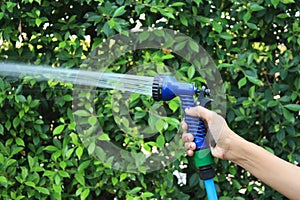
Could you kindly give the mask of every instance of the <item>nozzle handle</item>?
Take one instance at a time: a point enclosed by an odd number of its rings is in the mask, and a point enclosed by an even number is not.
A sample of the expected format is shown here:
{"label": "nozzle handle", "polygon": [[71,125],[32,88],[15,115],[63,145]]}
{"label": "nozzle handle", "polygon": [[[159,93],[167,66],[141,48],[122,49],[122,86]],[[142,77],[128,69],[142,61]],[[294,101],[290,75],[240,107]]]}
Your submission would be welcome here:
{"label": "nozzle handle", "polygon": [[[206,130],[204,124],[204,123],[200,118],[187,115],[184,113],[184,119],[188,126],[188,133],[189,133],[193,134],[194,138],[194,141],[196,145],[196,151],[202,149],[208,148],[209,147],[205,139],[206,135]],[[189,95],[180,95],[181,102],[182,106],[183,112],[185,111],[186,108],[188,108],[196,106],[194,100],[193,96]]]}
{"label": "nozzle handle", "polygon": [[[208,197],[209,200],[218,200],[217,193],[214,185],[213,178],[215,176],[215,172],[211,165],[213,164],[213,160],[211,155],[209,146],[206,141],[206,130],[203,122],[200,118],[187,115],[184,112],[185,121],[188,126],[188,133],[193,133],[195,145],[196,143],[196,148],[194,156],[194,160],[196,165],[199,169],[200,179],[204,180]],[[193,107],[195,106],[194,97],[190,95],[180,95],[181,102],[183,111],[187,108]]]}

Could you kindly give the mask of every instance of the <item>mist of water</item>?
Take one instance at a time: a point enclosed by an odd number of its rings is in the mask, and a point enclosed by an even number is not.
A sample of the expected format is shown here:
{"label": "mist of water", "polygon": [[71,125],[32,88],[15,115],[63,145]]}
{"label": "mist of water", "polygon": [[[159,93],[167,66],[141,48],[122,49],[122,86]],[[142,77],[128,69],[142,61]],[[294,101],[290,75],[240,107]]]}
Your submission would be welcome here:
{"label": "mist of water", "polygon": [[147,95],[152,95],[152,89],[153,77],[131,75],[127,74],[109,73],[93,71],[88,71],[84,70],[74,69],[54,68],[41,66],[29,65],[14,64],[8,63],[0,63],[0,77],[12,77],[21,78],[30,77],[39,81],[44,81],[51,80],[60,82],[71,83],[77,85],[90,86],[132,92]]}

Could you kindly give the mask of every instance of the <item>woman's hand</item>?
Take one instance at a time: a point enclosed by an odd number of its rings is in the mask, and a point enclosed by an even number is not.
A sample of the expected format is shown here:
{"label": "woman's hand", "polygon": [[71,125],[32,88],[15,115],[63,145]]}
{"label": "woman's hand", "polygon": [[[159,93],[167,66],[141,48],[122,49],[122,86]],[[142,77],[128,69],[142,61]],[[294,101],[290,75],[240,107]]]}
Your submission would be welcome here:
{"label": "woman's hand", "polygon": [[[186,110],[186,114],[200,118],[207,124],[207,136],[214,138],[216,145],[210,144],[212,155],[218,158],[230,160],[243,168],[270,186],[290,199],[299,199],[300,195],[299,184],[300,186],[300,168],[295,165],[281,159],[272,154],[261,147],[245,140],[232,131],[228,126],[224,118],[216,113],[209,110],[203,107],[198,106]],[[182,135],[182,139],[185,143],[188,156],[193,156],[195,148],[195,143],[193,143],[193,135],[186,132],[188,127],[184,121],[181,126],[184,130],[184,134]]]}
{"label": "woman's hand", "polygon": [[[196,106],[198,107],[189,108],[185,110],[186,114],[191,116],[198,117],[202,119],[206,125],[207,129],[207,137],[210,137],[208,141],[211,148],[212,155],[218,158],[225,159],[230,159],[230,144],[231,140],[235,137],[239,137],[229,128],[224,118],[216,113],[205,108],[201,106]],[[187,149],[187,156],[193,156],[196,146],[194,142],[193,143],[194,138],[192,134],[188,133],[187,134],[188,126],[185,122],[182,122],[182,127],[184,131],[183,136],[182,134],[182,139],[185,144],[185,148]],[[212,142],[215,141],[215,143]]]}

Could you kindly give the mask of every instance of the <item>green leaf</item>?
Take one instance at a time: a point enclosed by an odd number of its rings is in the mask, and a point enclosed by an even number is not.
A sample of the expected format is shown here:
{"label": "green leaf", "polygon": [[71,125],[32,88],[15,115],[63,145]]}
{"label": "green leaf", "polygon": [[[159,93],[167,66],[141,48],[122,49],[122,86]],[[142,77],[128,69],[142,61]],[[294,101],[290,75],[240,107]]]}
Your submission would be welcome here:
{"label": "green leaf", "polygon": [[191,177],[189,179],[189,187],[193,187],[199,183],[199,179],[200,179],[198,174],[197,173],[193,173]]}
{"label": "green leaf", "polygon": [[22,170],[21,175],[22,173],[22,179],[25,180],[26,180],[26,178],[28,175],[28,169],[25,167],[21,167],[21,172]]}
{"label": "green leaf", "polygon": [[48,189],[43,187],[36,187],[35,189],[40,193],[48,195],[50,195],[50,193]]}
{"label": "green leaf", "polygon": [[20,123],[20,120],[18,116],[14,118],[13,123],[13,127],[16,128],[17,128]]}
{"label": "green leaf", "polygon": [[173,12],[172,14],[169,10],[165,9],[161,9],[159,10],[161,14],[168,18],[175,19],[175,15],[174,17]]}
{"label": "green leaf", "polygon": [[195,73],[195,67],[194,66],[190,66],[188,69],[187,75],[188,73],[188,78],[192,79]]}
{"label": "green leaf", "polygon": [[8,181],[6,177],[4,176],[0,176],[0,184],[6,188],[8,187]]}
{"label": "green leaf", "polygon": [[56,174],[54,178],[54,181],[56,185],[60,185],[59,184],[61,181],[61,176],[60,178],[59,174]]}
{"label": "green leaf", "polygon": [[[241,189],[242,186],[240,184],[237,180],[233,179],[232,182],[233,186],[237,189],[239,189],[237,190]],[[235,197],[235,199],[236,199],[236,198]]]}
{"label": "green leaf", "polygon": [[277,9],[278,3],[279,5],[280,0],[271,0],[271,2],[275,9],[276,7]]}
{"label": "green leaf", "polygon": [[96,139],[104,141],[109,141],[110,139],[109,135],[105,133],[103,133]]}
{"label": "green leaf", "polygon": [[127,178],[128,177],[128,173],[122,173],[120,176],[120,182],[121,182]]}
{"label": "green leaf", "polygon": [[2,124],[0,124],[0,134],[3,135],[4,133],[4,128]]}
{"label": "green leaf", "polygon": [[210,18],[205,17],[201,16],[200,15],[199,19],[201,22],[206,24],[211,22]]}
{"label": "green leaf", "polygon": [[[13,12],[13,9],[17,4],[13,2],[9,2],[5,3],[7,4],[7,9],[9,12]],[[4,8],[5,8],[5,7],[4,6]]]}
{"label": "green leaf", "polygon": [[65,155],[65,158],[67,159],[71,158],[70,157],[73,153],[75,149],[73,148],[69,148],[71,149],[68,149]]}
{"label": "green leaf", "polygon": [[114,186],[118,183],[118,179],[116,177],[112,177],[112,182]]}
{"label": "green leaf", "polygon": [[59,164],[62,169],[65,170],[66,166],[67,168],[67,163],[65,161],[61,161]]}
{"label": "green leaf", "polygon": [[48,170],[46,170],[43,175],[43,176],[52,177],[54,176],[56,172]]}
{"label": "green leaf", "polygon": [[248,80],[256,85],[261,86],[262,85],[262,81],[256,78],[251,76],[247,76]]}
{"label": "green leaf", "polygon": [[94,126],[98,121],[97,117],[93,115],[88,118],[88,123],[92,126]]}
{"label": "green leaf", "polygon": [[181,7],[186,4],[183,2],[175,2],[173,3],[169,6],[176,7]]}
{"label": "green leaf", "polygon": [[63,98],[65,101],[72,101],[73,99],[74,98],[70,95],[64,95]]}
{"label": "green leaf", "polygon": [[32,170],[35,164],[34,158],[32,158],[29,154],[27,158],[28,159],[28,163],[30,168],[30,170]]}
{"label": "green leaf", "polygon": [[193,0],[197,5],[199,8],[200,3],[202,3],[202,0]]}
{"label": "green leaf", "polygon": [[64,129],[65,127],[65,125],[60,125],[56,127],[53,131],[53,135],[57,135],[61,133]]}
{"label": "green leaf", "polygon": [[78,110],[76,111],[72,114],[82,117],[90,116],[92,114],[85,110]]}
{"label": "green leaf", "polygon": [[283,142],[283,141],[285,137],[285,133],[281,128],[278,133],[277,132],[276,137],[279,142]]}
{"label": "green leaf", "polygon": [[52,145],[49,145],[45,147],[44,150],[49,151],[56,151],[59,149],[57,147]]}
{"label": "green leaf", "polygon": [[160,148],[163,148],[165,144],[165,139],[163,135],[159,135],[156,139],[157,146]]}
{"label": "green leaf", "polygon": [[170,109],[174,112],[180,107],[179,102],[175,100],[171,100],[168,105]]}
{"label": "green leaf", "polygon": [[244,77],[238,81],[238,87],[239,89],[244,86],[247,82],[247,81],[246,77]]}
{"label": "green leaf", "polygon": [[117,8],[114,13],[113,16],[113,17],[117,17],[122,15],[126,12],[125,7],[127,6],[122,6],[118,8]]}
{"label": "green leaf", "polygon": [[144,31],[138,35],[138,38],[140,42],[141,42],[145,41],[149,38],[150,34],[148,31]]}
{"label": "green leaf", "polygon": [[234,37],[230,34],[226,32],[223,32],[218,35],[223,39],[228,40],[234,39],[232,38]]}
{"label": "green leaf", "polygon": [[249,97],[253,99],[255,98],[255,86],[253,86],[249,89],[249,93],[248,91],[249,94]]}
{"label": "green leaf", "polygon": [[221,33],[223,29],[222,23],[221,25],[219,22],[215,21],[213,21],[212,25],[216,32]]}
{"label": "green leaf", "polygon": [[290,16],[286,13],[280,13],[282,14],[278,14],[277,17],[283,19],[288,18]]}
{"label": "green leaf", "polygon": [[70,176],[68,172],[66,171],[59,170],[58,173],[61,177],[68,178],[70,178]]}
{"label": "green leaf", "polygon": [[84,169],[85,169],[90,165],[91,161],[89,160],[86,161],[80,164],[77,170],[80,172],[80,171],[84,171]]}
{"label": "green leaf", "polygon": [[158,119],[155,124],[156,131],[157,129],[160,133],[164,128],[165,123],[164,120],[160,119],[159,119]]}
{"label": "green leaf", "polygon": [[284,105],[284,107],[292,111],[300,111],[300,105],[298,104],[286,104],[288,105]]}
{"label": "green leaf", "polygon": [[146,198],[154,196],[154,194],[150,192],[146,192],[142,193],[141,197],[144,198]]}
{"label": "green leaf", "polygon": [[90,194],[90,190],[91,189],[88,188],[84,189],[84,190],[80,195],[80,199],[82,200],[86,199],[89,195]]}
{"label": "green leaf", "polygon": [[79,183],[83,186],[85,186],[85,180],[83,175],[81,175],[83,174],[79,172],[75,174],[75,178],[78,182]]}
{"label": "green leaf", "polygon": [[40,26],[43,21],[41,20],[43,19],[37,18],[36,18],[35,22],[38,28]]}
{"label": "green leaf", "polygon": [[257,25],[256,25],[252,23],[247,23],[249,22],[246,23],[249,28],[254,30],[258,30],[258,29]]}
{"label": "green leaf", "polygon": [[82,157],[83,151],[83,149],[80,145],[78,148],[77,146],[76,152],[75,150],[76,156],[80,159]]}
{"label": "green leaf", "polygon": [[272,100],[268,102],[267,107],[273,107],[279,104],[277,103],[279,102]]}
{"label": "green leaf", "polygon": [[75,195],[78,196],[81,194],[84,188],[83,187],[79,187],[76,191]]}
{"label": "green leaf", "polygon": [[264,145],[264,149],[265,149],[269,152],[273,154],[275,154],[274,150],[272,148],[265,146]]}
{"label": "green leaf", "polygon": [[35,186],[36,186],[34,182],[30,181],[26,181],[25,184],[25,185],[35,188]]}
{"label": "green leaf", "polygon": [[232,198],[223,196],[218,199],[220,200],[232,200]]}
{"label": "green leaf", "polygon": [[247,59],[247,65],[251,65],[253,61],[254,54],[252,53],[250,53]]}
{"label": "green leaf", "polygon": [[4,12],[0,12],[0,20],[3,18],[4,14]]}
{"label": "green leaf", "polygon": [[8,166],[12,166],[18,162],[14,159],[10,159],[8,160],[6,165]]}
{"label": "green leaf", "polygon": [[11,126],[11,122],[8,120],[7,122],[6,120],[5,126],[7,130],[10,130]]}
{"label": "green leaf", "polygon": [[189,46],[192,50],[193,51],[197,53],[198,51],[199,53],[199,47],[198,43],[191,39],[191,40],[188,41],[188,44]]}
{"label": "green leaf", "polygon": [[23,147],[18,147],[14,148],[15,149],[11,152],[11,156],[12,156],[18,153],[24,149]]}
{"label": "green leaf", "polygon": [[247,12],[246,13],[243,17],[244,22],[246,22],[246,23],[250,20],[251,16],[251,13],[249,11]]}
{"label": "green leaf", "polygon": [[294,123],[295,121],[294,115],[286,109],[284,107],[283,110],[283,114],[285,119],[291,123]]}
{"label": "green leaf", "polygon": [[281,0],[279,1],[285,4],[294,3],[296,2],[293,0]]}
{"label": "green leaf", "polygon": [[184,49],[185,45],[186,47],[187,41],[181,41],[183,42],[176,43],[174,47],[174,51],[179,51],[183,49]]}
{"label": "green leaf", "polygon": [[259,5],[260,4],[255,3],[251,2],[253,3],[250,3],[250,10],[253,12],[262,10],[266,9],[264,7]]}
{"label": "green leaf", "polygon": [[180,22],[185,26],[188,26],[188,21],[185,16],[186,15],[180,14],[179,15]]}
{"label": "green leaf", "polygon": [[93,142],[89,145],[88,150],[89,155],[93,154],[94,151],[96,146],[95,143],[96,142]]}
{"label": "green leaf", "polygon": [[142,187],[136,187],[134,188],[128,192],[129,194],[133,195],[137,193],[142,190]]}

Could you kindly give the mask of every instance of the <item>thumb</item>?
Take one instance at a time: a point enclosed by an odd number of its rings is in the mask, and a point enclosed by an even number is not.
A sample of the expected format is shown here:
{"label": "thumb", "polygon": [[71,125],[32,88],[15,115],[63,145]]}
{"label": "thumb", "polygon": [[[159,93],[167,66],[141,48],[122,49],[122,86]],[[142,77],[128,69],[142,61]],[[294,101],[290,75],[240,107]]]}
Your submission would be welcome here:
{"label": "thumb", "polygon": [[211,120],[212,116],[212,114],[213,112],[201,106],[195,106],[197,107],[193,107],[185,109],[186,114],[194,117],[198,117],[203,119],[203,120],[207,121],[207,122]]}

